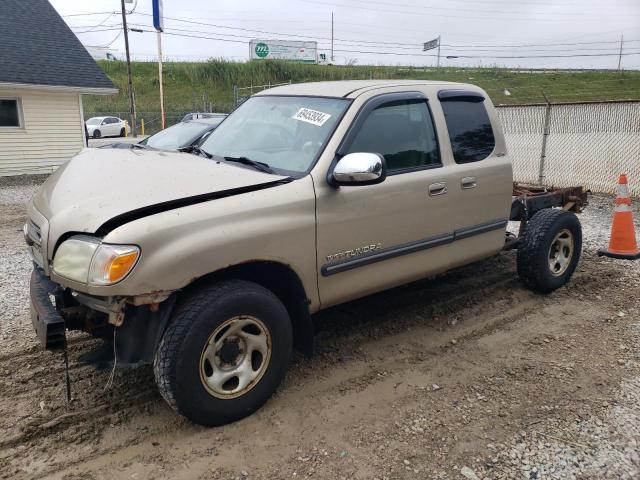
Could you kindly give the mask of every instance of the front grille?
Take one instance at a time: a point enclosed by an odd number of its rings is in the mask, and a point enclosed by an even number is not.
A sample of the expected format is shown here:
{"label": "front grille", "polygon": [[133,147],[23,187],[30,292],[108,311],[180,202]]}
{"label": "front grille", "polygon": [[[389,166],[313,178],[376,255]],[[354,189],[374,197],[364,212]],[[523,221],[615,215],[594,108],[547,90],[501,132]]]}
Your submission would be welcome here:
{"label": "front grille", "polygon": [[41,231],[40,227],[35,224],[33,220],[29,218],[27,221],[27,235],[33,242],[39,246],[41,246]]}
{"label": "front grille", "polygon": [[30,217],[27,221],[25,228],[25,237],[28,247],[29,254],[32,259],[40,268],[44,269],[44,254],[42,246],[42,238],[41,229]]}

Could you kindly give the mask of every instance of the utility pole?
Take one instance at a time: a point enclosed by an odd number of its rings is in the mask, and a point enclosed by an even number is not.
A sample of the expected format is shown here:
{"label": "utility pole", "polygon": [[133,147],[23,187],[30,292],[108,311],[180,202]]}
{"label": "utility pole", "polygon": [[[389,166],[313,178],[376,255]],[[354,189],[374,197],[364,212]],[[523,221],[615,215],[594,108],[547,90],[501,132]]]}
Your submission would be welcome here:
{"label": "utility pole", "polygon": [[332,65],[334,62],[334,14],[332,11],[331,16],[331,59]]}
{"label": "utility pole", "polygon": [[438,44],[437,61],[437,67],[440,67],[440,49],[441,37],[439,34],[438,39]]}
{"label": "utility pole", "polygon": [[130,111],[131,133],[134,138],[137,136],[136,125],[136,113],[131,68],[129,44],[125,5],[125,0],[121,0],[121,5],[123,29],[125,45],[127,67],[129,96],[130,104]]}
{"label": "utility pole", "polygon": [[619,57],[617,71],[621,70],[621,64],[623,49],[624,36],[622,34],[620,42]]}
{"label": "utility pole", "polygon": [[158,58],[159,81],[160,97],[161,121],[161,125],[162,129],[165,129],[165,114],[164,105],[163,82],[163,65],[162,50],[161,31],[157,29],[157,36]]}

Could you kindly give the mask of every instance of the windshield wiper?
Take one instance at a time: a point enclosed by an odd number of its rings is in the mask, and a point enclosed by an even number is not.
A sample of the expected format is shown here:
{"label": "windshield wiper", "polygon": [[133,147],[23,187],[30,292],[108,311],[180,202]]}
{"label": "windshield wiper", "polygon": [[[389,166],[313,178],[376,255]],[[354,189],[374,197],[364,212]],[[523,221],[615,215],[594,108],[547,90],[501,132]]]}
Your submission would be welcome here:
{"label": "windshield wiper", "polygon": [[275,171],[267,164],[263,162],[256,161],[243,156],[239,157],[234,157],[226,156],[223,158],[227,161],[240,163],[244,165],[250,166],[258,170],[266,173],[275,174]]}
{"label": "windshield wiper", "polygon": [[194,154],[201,156],[203,156],[210,159],[214,156],[207,152],[196,146],[189,146],[178,149],[178,151],[183,152]]}

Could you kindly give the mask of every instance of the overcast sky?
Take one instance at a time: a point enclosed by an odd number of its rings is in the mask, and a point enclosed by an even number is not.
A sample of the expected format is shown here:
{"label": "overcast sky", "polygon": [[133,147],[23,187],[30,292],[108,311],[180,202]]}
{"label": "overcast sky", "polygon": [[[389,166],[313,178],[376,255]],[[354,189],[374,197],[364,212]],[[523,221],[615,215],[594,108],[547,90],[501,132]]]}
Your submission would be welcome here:
{"label": "overcast sky", "polygon": [[[640,0],[451,0],[444,2],[437,0],[300,0],[164,0],[165,30],[163,37],[164,57],[169,60],[200,60],[211,58],[247,60],[249,56],[248,41],[252,38],[318,41],[320,52],[330,53],[331,12],[334,13],[334,46],[336,64],[355,61],[359,64],[411,65],[418,66],[435,64],[435,51],[422,52],[421,43],[442,35],[442,66],[495,66],[569,68],[617,68],[621,34],[625,40],[622,61],[623,68],[640,69]],[[50,0],[85,45],[100,46],[109,44],[119,58],[123,56],[124,44],[122,36],[117,37],[121,18],[108,12],[120,10],[120,0]],[[156,34],[130,32],[130,45],[133,58],[152,60],[156,58]],[[132,28],[152,29],[151,0],[138,0],[134,13],[127,16]],[[568,56],[556,58],[496,58],[511,56]],[[93,15],[79,16],[85,13],[97,13]]]}

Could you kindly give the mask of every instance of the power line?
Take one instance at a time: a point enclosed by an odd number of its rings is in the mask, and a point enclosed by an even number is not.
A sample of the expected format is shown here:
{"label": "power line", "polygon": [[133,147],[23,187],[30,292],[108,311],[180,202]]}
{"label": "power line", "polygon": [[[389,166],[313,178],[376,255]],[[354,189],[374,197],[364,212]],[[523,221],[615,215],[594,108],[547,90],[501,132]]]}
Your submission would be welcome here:
{"label": "power line", "polygon": [[[243,38],[245,43],[255,38],[254,37],[245,35],[238,35],[229,33],[225,33],[201,30],[187,29],[182,29],[174,27],[165,27],[165,31],[172,31],[213,35],[218,35],[226,37]],[[408,50],[413,50],[417,53],[421,53],[422,44],[413,44],[413,47],[395,46],[396,45],[390,47],[383,45],[374,44],[373,46],[390,49],[390,48],[394,48]],[[373,45],[364,45],[358,41],[350,42],[336,40],[336,43],[348,42],[343,44],[345,46],[371,46]],[[147,27],[147,25],[135,23],[131,23],[129,24],[137,27]],[[330,42],[316,42],[320,45],[330,45]],[[309,40],[309,37],[303,37]],[[320,37],[312,37],[316,39]]]}
{"label": "power line", "polygon": [[[442,46],[453,47],[476,48],[481,47],[498,47],[515,48],[526,47],[549,46],[560,46],[583,45],[610,44],[619,44],[619,39],[614,41],[588,42],[564,43],[555,43],[533,44],[506,45],[502,44],[498,45],[464,45],[446,44],[442,44]],[[625,43],[640,42],[640,40],[625,40]]]}
{"label": "power line", "polygon": [[[612,53],[610,54],[582,54],[560,55],[541,55],[519,56],[493,56],[455,55],[455,58],[477,58],[500,59],[517,59],[540,58],[566,58],[589,57],[595,57],[618,56],[618,53]],[[334,49],[338,52],[349,53],[374,54],[381,55],[410,56],[423,58],[426,57],[433,57],[437,56],[433,54],[415,53],[388,52],[376,51]],[[181,33],[165,32],[164,33],[171,36],[206,39],[234,43],[241,43],[245,45],[246,41],[200,35],[193,35]],[[626,52],[622,55],[640,55],[640,51],[636,52]],[[153,33],[151,30],[141,30],[144,32]]]}
{"label": "power line", "polygon": [[[534,5],[550,7],[562,6],[566,6],[574,8],[584,8],[583,2],[571,3],[559,3],[554,1],[548,2],[534,2],[526,0],[518,0],[517,5]],[[463,0],[451,0],[452,2],[473,5],[499,4],[503,4],[514,5],[513,0],[493,0],[485,1]]]}
{"label": "power line", "polygon": [[[426,5],[405,4],[397,3],[391,3],[383,1],[369,0],[344,0],[350,2],[369,5],[374,4],[382,5],[388,7],[398,7],[412,9],[426,9],[430,11],[436,10],[460,12],[469,12],[469,8],[457,8],[437,7]],[[585,15],[584,11],[581,8],[579,11],[569,12],[554,12],[552,16],[555,17],[559,15],[562,16],[570,16],[574,18],[579,15]],[[481,13],[512,14],[521,14],[522,12],[515,11],[495,10],[488,10],[483,8]],[[338,6],[344,6],[348,8],[352,8],[354,7],[347,4],[338,4]],[[543,15],[545,14],[531,13],[529,11],[528,15]],[[628,17],[638,15],[633,15],[621,14],[620,16]],[[316,2],[308,2],[312,4]],[[612,16],[609,13],[608,16]]]}
{"label": "power line", "polygon": [[[282,36],[301,38],[307,40],[309,40],[310,35],[304,35],[255,29],[251,29],[242,27],[235,27],[198,21],[188,18],[169,17],[165,16],[164,19],[185,23],[218,28],[243,31],[264,34]],[[354,42],[377,45],[382,44],[396,45],[413,46],[419,48],[423,47],[421,42],[412,43],[392,42],[357,40],[341,39],[335,38],[334,41],[343,41]],[[321,36],[313,35],[313,39],[331,40],[331,38]],[[137,13],[137,15],[150,16],[150,14],[142,13]],[[229,34],[218,33],[222,35],[231,35]]]}
{"label": "power line", "polygon": [[[602,57],[613,56],[617,57],[619,53],[612,53],[608,54],[581,54],[559,55],[533,55],[529,56],[505,55],[482,55],[478,56],[470,55],[455,55],[451,57],[467,59],[469,58],[490,59],[532,59],[555,58],[567,58],[590,57]],[[622,53],[623,56],[628,55],[640,55],[640,51],[634,52]]]}
{"label": "power line", "polygon": [[[353,53],[366,53],[384,55],[409,56],[434,57],[436,56],[433,54],[424,54],[420,52],[414,53],[387,52],[373,51],[349,50],[339,49],[334,50],[338,52]],[[247,44],[245,40],[237,40],[224,38],[199,35],[192,35],[181,33],[174,33],[166,31],[167,29],[163,32],[167,35],[173,36],[204,39],[235,43]],[[142,32],[153,33],[153,30],[141,30]],[[271,44],[277,46],[289,46],[286,44]]]}
{"label": "power line", "polygon": [[[335,41],[346,47],[356,47],[363,46],[376,47],[389,50],[393,49],[404,50],[413,50],[418,55],[422,55],[422,45],[415,44],[413,47],[395,46],[388,46],[380,44],[368,45],[364,45],[358,42],[351,42],[340,40]],[[249,42],[252,38],[245,35],[237,35],[229,33],[224,33],[202,30],[186,29],[182,29],[174,27],[165,27],[165,31],[171,31],[184,32],[196,34],[214,35],[226,37],[242,38]],[[602,48],[588,48],[556,49],[552,50],[546,49],[539,49],[529,50],[525,53],[544,52],[564,52],[587,51],[598,51],[603,53],[606,51],[618,52],[618,47],[612,48],[600,47]],[[493,50],[474,50],[474,52],[488,52],[503,51],[506,49]],[[138,27],[147,27],[147,25],[136,23],[130,23],[130,25]],[[320,45],[330,46],[330,42],[316,42]],[[458,51],[464,51],[466,48],[462,48]],[[454,50],[448,53],[455,54]],[[442,44],[443,47],[448,45]]]}
{"label": "power line", "polygon": [[70,17],[84,16],[101,15],[109,13],[114,14],[118,12],[110,11],[108,12],[95,12],[79,13],[73,14],[61,15],[63,18]]}
{"label": "power line", "polygon": [[[72,29],[90,29],[96,27],[96,25],[75,25],[67,24],[68,27]],[[115,27],[122,24],[116,23],[112,23],[114,24],[102,25],[105,27]]]}
{"label": "power line", "polygon": [[[575,22],[571,19],[562,20],[554,17],[548,18],[542,18],[540,17],[533,19],[529,17],[506,17],[484,16],[475,16],[453,15],[434,13],[423,13],[406,10],[383,9],[377,8],[367,7],[366,11],[375,11],[379,12],[434,17],[455,18],[483,20],[500,21],[508,20],[519,21],[527,21],[531,22],[532,20],[550,22],[558,22],[560,23]],[[301,2],[328,6],[354,9],[361,10],[366,8],[361,6],[340,4],[315,0],[298,0]],[[596,22],[601,23],[603,19],[581,19],[580,22]]]}
{"label": "power line", "polygon": [[[99,27],[104,25],[114,14],[115,13],[109,13],[103,20],[96,24],[92,26],[86,26],[81,28],[87,28],[89,29],[82,33],[85,33],[96,29]],[[110,25],[113,26],[115,25]]]}
{"label": "power line", "polygon": [[93,30],[78,31],[74,31],[74,34],[95,33],[109,31],[120,30],[123,28],[120,26],[119,27],[113,27],[101,29]]}
{"label": "power line", "polygon": [[[599,48],[580,48],[558,49],[528,49],[522,53],[545,52],[572,52],[595,51],[604,53],[605,51],[618,52],[620,48],[608,48],[603,47]],[[509,51],[512,50],[508,48],[492,49],[476,49],[472,50],[465,48],[461,48],[457,50],[458,51],[467,51],[475,53],[478,52],[500,52]],[[444,43],[441,47],[445,47]],[[456,51],[456,49],[451,50]]]}
{"label": "power line", "polygon": [[[309,35],[289,34],[281,32],[276,32],[238,27],[231,27],[223,25],[209,23],[192,20],[191,19],[172,17],[164,16],[164,20],[172,20],[184,23],[227,29],[259,33],[273,35],[288,36],[309,39]],[[137,13],[137,15],[152,16],[151,14],[141,13]],[[320,38],[330,40],[330,37],[319,37],[315,36],[315,38]]]}
{"label": "power line", "polygon": [[118,38],[122,35],[123,31],[122,29],[119,29],[119,31],[113,39],[109,42],[103,45],[97,46],[86,45],[86,47],[101,48],[105,48],[109,47],[118,40]]}
{"label": "power line", "polygon": [[[174,17],[165,17],[165,19],[190,24],[233,30],[283,36],[302,38],[309,40],[310,35],[303,35],[254,29],[209,23],[186,18]],[[527,44],[517,45],[462,45],[442,44],[442,46],[453,47],[467,47],[471,48],[480,47],[511,47],[515,48],[541,46],[561,46],[584,45],[611,44],[619,44],[618,40],[614,41],[590,42],[562,43]],[[411,43],[395,42],[372,41],[340,38],[335,38],[335,42],[346,42],[366,44],[374,46],[390,45],[393,46],[408,46],[422,48],[422,42]],[[217,35],[238,36],[230,34],[215,32],[198,32],[201,33],[209,33]],[[331,40],[331,37],[315,36],[314,34],[313,39]],[[136,15],[151,16],[150,14],[142,13]],[[638,42],[639,40],[630,40],[627,42]],[[174,28],[176,31],[181,29]]]}

